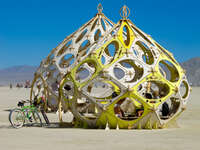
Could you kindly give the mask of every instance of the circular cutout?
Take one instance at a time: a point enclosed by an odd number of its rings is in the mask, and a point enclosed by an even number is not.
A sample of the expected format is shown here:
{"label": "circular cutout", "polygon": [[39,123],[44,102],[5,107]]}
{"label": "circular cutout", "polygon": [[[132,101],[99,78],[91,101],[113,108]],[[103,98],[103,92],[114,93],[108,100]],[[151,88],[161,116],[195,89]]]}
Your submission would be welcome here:
{"label": "circular cutout", "polygon": [[151,65],[154,63],[154,58],[152,53],[148,46],[143,42],[139,41],[136,42],[136,47],[135,48],[137,49],[138,53],[142,53],[142,58],[141,58],[146,64]]}
{"label": "circular cutout", "polygon": [[182,81],[180,87],[179,91],[182,99],[186,99],[188,97],[189,93],[189,86],[187,82],[186,81]]}
{"label": "circular cutout", "polygon": [[94,41],[98,41],[100,39],[101,35],[101,31],[98,29],[95,33],[94,37]]}
{"label": "circular cutout", "polygon": [[118,86],[112,82],[108,80],[106,80],[102,78],[98,78],[91,82],[88,86],[83,89],[85,91],[86,91],[89,96],[95,98],[96,100],[97,98],[100,103],[99,99],[100,100],[101,100],[105,102],[111,100],[111,99],[116,97],[120,94],[120,90]]}
{"label": "circular cutout", "polygon": [[165,97],[169,94],[170,90],[168,85],[160,81],[149,81],[142,83],[139,87],[138,89],[138,93],[143,97],[146,99],[160,99]]}
{"label": "circular cutout", "polygon": [[141,117],[144,112],[144,108],[142,104],[142,103],[135,99],[132,99],[128,97],[126,98],[121,99],[115,104],[114,108],[114,112],[116,116],[122,120],[130,121],[135,120]]}
{"label": "circular cutout", "polygon": [[89,77],[90,73],[90,71],[88,69],[84,68],[80,68],[77,72],[76,80],[83,80]]}
{"label": "circular cutout", "polygon": [[101,25],[104,31],[106,31],[106,26],[104,21],[101,17]]}
{"label": "circular cutout", "polygon": [[75,79],[81,83],[86,81],[91,78],[93,74],[94,74],[96,69],[94,64],[90,62],[82,64],[78,69],[77,68]]}
{"label": "circular cutout", "polygon": [[162,76],[166,79],[171,82],[176,82],[180,79],[178,70],[176,68],[172,63],[167,60],[163,60],[159,62],[159,70]]}
{"label": "circular cutout", "polygon": [[57,57],[63,55],[68,49],[71,45],[72,44],[72,40],[71,39],[68,43],[67,41],[67,45],[66,43],[65,46],[59,50],[58,54],[57,52]]}
{"label": "circular cutout", "polygon": [[67,54],[61,58],[59,65],[61,68],[67,68],[71,66],[73,63],[74,65],[75,59],[75,58],[73,54]]}
{"label": "circular cutout", "polygon": [[115,77],[119,80],[125,77],[125,73],[124,70],[120,69],[122,68],[115,67],[114,69],[114,73]]}
{"label": "circular cutout", "polygon": [[158,111],[159,116],[161,120],[168,120],[172,118],[177,113],[180,108],[180,100],[178,98],[174,97],[171,97],[168,99],[163,103],[159,106]]}
{"label": "circular cutout", "polygon": [[79,48],[79,52],[84,50],[88,48],[90,45],[90,41],[89,40],[85,40],[85,42],[84,40]]}
{"label": "circular cutout", "polygon": [[98,19],[96,19],[93,24],[91,28],[91,31],[94,29],[97,24]]}
{"label": "circular cutout", "polygon": [[124,74],[124,77],[123,77],[126,83],[132,83],[137,81],[141,79],[143,75],[144,71],[142,67],[137,64],[136,63],[136,62],[130,59],[125,59],[127,60],[123,60],[119,62],[115,65],[115,68],[118,68],[122,70],[122,71],[121,71],[118,73],[114,73],[116,78],[119,79],[117,76],[121,77],[120,76],[122,75],[118,75],[123,71],[124,72],[125,76]]}
{"label": "circular cutout", "polygon": [[86,55],[89,51],[90,41],[89,40],[85,40],[81,45],[78,50],[78,56],[81,56],[82,57]]}
{"label": "circular cutout", "polygon": [[108,44],[104,50],[107,56],[112,57],[114,57],[119,48],[119,43],[117,41],[113,41],[109,44]]}
{"label": "circular cutout", "polygon": [[130,33],[129,29],[127,25],[126,24],[123,28],[123,40],[126,46],[128,46],[130,43]]}
{"label": "circular cutout", "polygon": [[63,93],[64,98],[68,100],[69,100],[73,99],[74,95],[74,85],[72,81],[66,81],[68,82],[64,83],[62,91]]}
{"label": "circular cutout", "polygon": [[109,97],[111,96],[113,92],[113,87],[109,84],[101,81],[98,81],[94,82],[88,86],[87,91],[91,97],[94,97],[100,99],[104,98]]}
{"label": "circular cutout", "polygon": [[96,120],[97,119],[100,112],[100,110],[96,106],[95,104],[91,102],[91,100],[87,98],[82,95],[77,99],[77,100],[75,104],[75,108],[78,113],[82,119],[92,120]]}
{"label": "circular cutout", "polygon": [[101,60],[101,62],[104,66],[106,61],[106,60],[104,56],[102,54]]}
{"label": "circular cutout", "polygon": [[32,84],[33,84],[33,86],[31,90],[31,100],[35,100],[33,99],[37,98],[45,97],[46,100],[47,90],[45,88],[45,84],[43,79],[40,77],[36,78],[35,78]]}
{"label": "circular cutout", "polygon": [[86,34],[88,30],[86,28],[79,36],[76,40],[75,43],[77,43],[83,39],[83,38]]}

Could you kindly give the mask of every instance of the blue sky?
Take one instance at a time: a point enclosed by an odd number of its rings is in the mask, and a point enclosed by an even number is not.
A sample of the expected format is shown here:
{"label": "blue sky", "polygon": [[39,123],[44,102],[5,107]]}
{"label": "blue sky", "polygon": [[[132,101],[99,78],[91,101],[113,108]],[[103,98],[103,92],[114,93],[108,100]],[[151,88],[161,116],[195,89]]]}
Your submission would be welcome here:
{"label": "blue sky", "polygon": [[200,0],[142,0],[138,1],[134,0],[60,0],[0,0],[0,60],[0,69],[16,65],[39,65],[42,59],[46,57],[52,49],[56,47],[65,37],[76,30],[94,16],[97,12],[96,7],[100,1],[103,5],[104,9],[103,11],[106,16],[115,22],[116,22],[120,19],[119,10],[125,4],[130,8],[131,12],[129,17],[140,29],[149,34],[164,47],[174,54],[175,58],[179,61],[184,61],[194,57],[200,56],[200,8],[199,10]]}

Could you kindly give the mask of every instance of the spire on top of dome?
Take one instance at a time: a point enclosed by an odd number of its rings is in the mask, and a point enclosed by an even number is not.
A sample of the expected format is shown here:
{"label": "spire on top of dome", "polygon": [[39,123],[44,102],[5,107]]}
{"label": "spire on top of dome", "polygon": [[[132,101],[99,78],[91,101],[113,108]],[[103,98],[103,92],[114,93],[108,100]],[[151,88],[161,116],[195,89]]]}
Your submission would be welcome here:
{"label": "spire on top of dome", "polygon": [[125,4],[120,10],[120,15],[123,19],[127,19],[130,14],[130,10]]}
{"label": "spire on top of dome", "polygon": [[98,13],[101,14],[103,10],[103,7],[101,3],[99,3],[97,7]]}

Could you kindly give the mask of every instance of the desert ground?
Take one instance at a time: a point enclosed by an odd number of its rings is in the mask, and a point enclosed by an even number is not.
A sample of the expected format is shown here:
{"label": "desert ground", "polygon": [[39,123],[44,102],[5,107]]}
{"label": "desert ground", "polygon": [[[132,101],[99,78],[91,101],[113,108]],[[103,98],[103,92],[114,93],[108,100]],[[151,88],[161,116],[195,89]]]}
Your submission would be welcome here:
{"label": "desert ground", "polygon": [[[104,149],[113,150],[111,149],[118,150],[132,149],[141,150],[200,150],[200,88],[193,88],[190,98],[190,100],[187,106],[187,110],[183,113],[178,121],[179,127],[171,129],[147,130],[111,130],[107,131],[103,130],[77,129],[68,128],[46,127],[24,127],[20,129],[13,129],[10,125],[8,119],[9,109],[15,108],[18,100],[25,99],[29,99],[29,89],[15,89],[15,88],[11,90],[7,87],[0,87],[0,149],[3,150],[26,150],[35,150],[35,149],[39,150],[43,149],[54,150],[91,150],[89,149],[100,150]],[[57,115],[55,114],[48,114],[50,121],[54,122],[58,122]]]}

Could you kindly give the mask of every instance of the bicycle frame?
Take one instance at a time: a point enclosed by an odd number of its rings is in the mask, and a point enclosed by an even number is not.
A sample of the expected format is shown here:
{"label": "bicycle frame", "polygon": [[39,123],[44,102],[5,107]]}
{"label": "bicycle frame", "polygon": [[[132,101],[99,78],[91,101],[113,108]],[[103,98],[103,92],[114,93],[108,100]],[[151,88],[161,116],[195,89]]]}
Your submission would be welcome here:
{"label": "bicycle frame", "polygon": [[21,110],[24,114],[25,118],[28,119],[30,118],[32,113],[35,111],[37,111],[37,109],[34,105],[30,105],[28,106],[23,106],[21,109]]}

